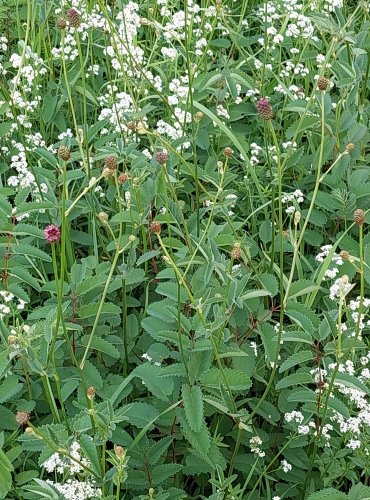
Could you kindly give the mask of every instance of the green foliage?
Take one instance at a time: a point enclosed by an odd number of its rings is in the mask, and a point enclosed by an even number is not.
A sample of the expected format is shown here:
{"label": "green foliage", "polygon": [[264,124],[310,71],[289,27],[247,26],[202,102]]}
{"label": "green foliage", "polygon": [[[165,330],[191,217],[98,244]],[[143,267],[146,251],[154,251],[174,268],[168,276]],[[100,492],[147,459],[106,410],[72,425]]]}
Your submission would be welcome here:
{"label": "green foliage", "polygon": [[50,2],[0,2],[0,313],[0,498],[21,499],[181,500],[186,498],[218,500],[370,499],[369,426],[370,224],[369,121],[370,32],[367,2],[319,0],[310,2],[200,1]]}

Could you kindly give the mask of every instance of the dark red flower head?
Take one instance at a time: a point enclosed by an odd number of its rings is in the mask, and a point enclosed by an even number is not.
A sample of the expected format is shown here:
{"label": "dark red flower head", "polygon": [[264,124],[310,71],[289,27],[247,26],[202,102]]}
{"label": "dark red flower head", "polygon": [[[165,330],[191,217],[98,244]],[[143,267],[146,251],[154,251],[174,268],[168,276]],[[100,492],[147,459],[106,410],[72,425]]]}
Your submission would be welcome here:
{"label": "dark red flower head", "polygon": [[44,236],[48,243],[55,243],[60,240],[60,234],[61,236],[60,228],[53,224],[49,224],[44,230]]}
{"label": "dark red flower head", "polygon": [[272,119],[274,115],[271,104],[270,103],[268,98],[260,98],[257,102],[256,106],[258,113],[260,117],[261,118],[265,120],[270,120]]}

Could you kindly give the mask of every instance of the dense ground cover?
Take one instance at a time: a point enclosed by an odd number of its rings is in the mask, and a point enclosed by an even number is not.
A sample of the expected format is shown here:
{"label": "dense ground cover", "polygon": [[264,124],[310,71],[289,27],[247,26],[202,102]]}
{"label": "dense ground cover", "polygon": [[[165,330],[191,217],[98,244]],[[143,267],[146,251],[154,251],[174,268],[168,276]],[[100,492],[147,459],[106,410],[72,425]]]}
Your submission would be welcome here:
{"label": "dense ground cover", "polygon": [[0,175],[0,498],[27,499],[261,499],[360,500],[370,497],[370,354],[368,336],[370,328],[370,222],[369,116],[370,18],[368,2],[333,0],[236,1],[226,0],[68,1],[14,0],[0,3]]}

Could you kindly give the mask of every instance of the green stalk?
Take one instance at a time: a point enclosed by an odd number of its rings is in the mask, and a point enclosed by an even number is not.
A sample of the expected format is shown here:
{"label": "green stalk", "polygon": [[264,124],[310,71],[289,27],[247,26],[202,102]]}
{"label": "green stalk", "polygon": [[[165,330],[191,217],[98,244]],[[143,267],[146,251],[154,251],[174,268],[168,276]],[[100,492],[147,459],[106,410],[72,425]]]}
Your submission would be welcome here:
{"label": "green stalk", "polygon": [[340,297],[339,301],[338,318],[338,326],[337,324],[338,330],[337,353],[337,355],[338,363],[342,355],[342,310],[343,306],[344,298]]}
{"label": "green stalk", "polygon": [[356,339],[359,337],[360,333],[361,318],[363,310],[363,306],[365,290],[364,266],[363,231],[363,224],[359,224],[359,246],[360,280],[360,301],[359,305],[357,322],[356,329]]}
{"label": "green stalk", "polygon": [[323,162],[323,158],[325,141],[325,123],[324,100],[324,91],[321,94],[321,138],[318,162],[317,168],[316,179],[311,201],[304,223],[301,230],[297,245],[296,245],[294,250],[293,259],[283,301],[283,305],[285,309],[288,300],[290,288],[292,283],[296,266],[299,250],[305,234],[306,229],[310,219],[315,203],[321,180],[321,171]]}
{"label": "green stalk", "polygon": [[59,423],[61,422],[57,406],[56,405],[52,389],[51,390],[50,382],[46,373],[44,371],[42,374],[41,372],[41,377],[43,384],[45,393],[47,400],[55,421]]}
{"label": "green stalk", "polygon": [[[194,169],[195,193],[196,212],[197,216],[196,221],[196,234],[199,238],[200,230],[200,207],[199,196],[198,173],[198,166],[197,149],[195,141],[194,116],[193,93],[192,85],[193,83],[193,76],[190,58],[189,35],[188,30],[186,29],[184,30],[185,38],[185,43],[186,65],[187,72],[188,78],[188,99],[190,102],[190,112],[193,118],[191,121],[191,140],[193,157]],[[188,4],[186,0],[184,3],[185,22],[185,26],[188,27]],[[184,135],[185,133],[185,125],[184,127]]]}
{"label": "green stalk", "polygon": [[80,364],[80,370],[83,370],[86,361],[91,345],[93,338],[95,334],[103,307],[110,283],[112,279],[119,257],[124,250],[133,242],[129,241],[122,249],[117,246],[115,254],[107,280],[103,292],[93,326],[83,357]]}

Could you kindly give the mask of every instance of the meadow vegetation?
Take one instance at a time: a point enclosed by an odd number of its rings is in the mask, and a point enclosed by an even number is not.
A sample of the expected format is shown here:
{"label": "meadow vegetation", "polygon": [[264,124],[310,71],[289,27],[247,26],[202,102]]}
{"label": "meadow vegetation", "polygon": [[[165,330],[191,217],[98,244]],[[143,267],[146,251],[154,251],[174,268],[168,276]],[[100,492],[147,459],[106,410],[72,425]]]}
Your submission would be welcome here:
{"label": "meadow vegetation", "polygon": [[370,497],[370,217],[369,80],[370,58],[370,5],[368,1],[324,0],[9,0],[0,4],[0,499],[61,500],[178,500],[187,498],[217,500],[363,500]]}

